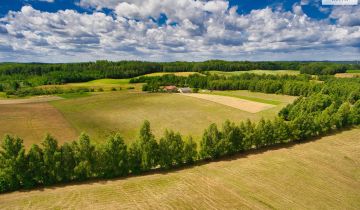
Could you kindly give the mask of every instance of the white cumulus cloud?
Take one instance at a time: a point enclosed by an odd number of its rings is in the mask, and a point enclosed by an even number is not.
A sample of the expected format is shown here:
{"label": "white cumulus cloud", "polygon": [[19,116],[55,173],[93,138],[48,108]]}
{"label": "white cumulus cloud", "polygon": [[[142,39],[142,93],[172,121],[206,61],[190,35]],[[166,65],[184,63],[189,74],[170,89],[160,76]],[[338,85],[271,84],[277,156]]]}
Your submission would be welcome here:
{"label": "white cumulus cloud", "polygon": [[[89,0],[78,2],[81,6],[95,9],[92,14],[81,13],[71,10],[61,10],[53,13],[40,11],[26,5],[19,12],[9,12],[5,17],[0,19],[0,60],[37,61],[53,62],[72,61],[80,61],[101,59],[174,60],[200,60],[216,58],[233,60],[238,59],[266,60],[273,59],[287,60],[326,59],[354,59],[359,56],[360,41],[360,26],[358,17],[359,7],[334,9],[331,14],[331,18],[335,20],[335,24],[328,20],[316,20],[309,17],[303,12],[300,4],[294,4],[292,11],[276,10],[269,7],[252,11],[248,14],[238,14],[235,7],[230,7],[228,1],[218,0],[203,1],[187,0],[172,1],[168,0],[135,0],[131,1],[117,0]],[[162,14],[167,16],[167,23],[159,25],[154,20],[158,19]],[[101,8],[107,8],[113,11],[109,14],[101,13]],[[344,11],[350,14],[344,16]]]}

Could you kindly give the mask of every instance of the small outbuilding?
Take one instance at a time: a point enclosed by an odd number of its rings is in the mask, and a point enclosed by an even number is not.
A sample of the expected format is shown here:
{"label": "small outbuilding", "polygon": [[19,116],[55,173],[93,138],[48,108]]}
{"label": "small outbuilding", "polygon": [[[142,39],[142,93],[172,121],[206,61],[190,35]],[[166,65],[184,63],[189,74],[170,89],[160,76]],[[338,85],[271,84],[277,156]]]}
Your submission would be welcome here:
{"label": "small outbuilding", "polygon": [[188,87],[184,87],[186,88],[178,88],[178,91],[181,93],[191,93],[192,91],[192,89]]}
{"label": "small outbuilding", "polygon": [[176,86],[164,86],[163,89],[164,91],[169,92],[177,92],[177,90],[178,90]]}

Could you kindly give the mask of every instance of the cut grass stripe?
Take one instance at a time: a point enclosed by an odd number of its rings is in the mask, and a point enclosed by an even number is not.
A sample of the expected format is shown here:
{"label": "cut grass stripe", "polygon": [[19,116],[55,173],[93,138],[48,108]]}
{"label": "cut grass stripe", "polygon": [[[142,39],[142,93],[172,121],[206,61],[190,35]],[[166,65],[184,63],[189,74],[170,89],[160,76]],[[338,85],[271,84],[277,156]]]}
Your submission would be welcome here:
{"label": "cut grass stripe", "polygon": [[215,95],[228,96],[243,99],[256,102],[264,103],[274,105],[278,105],[283,103],[279,101],[265,99],[253,97],[246,96],[242,96],[234,94],[230,92],[213,92],[211,93],[204,93],[207,94],[211,94]]}

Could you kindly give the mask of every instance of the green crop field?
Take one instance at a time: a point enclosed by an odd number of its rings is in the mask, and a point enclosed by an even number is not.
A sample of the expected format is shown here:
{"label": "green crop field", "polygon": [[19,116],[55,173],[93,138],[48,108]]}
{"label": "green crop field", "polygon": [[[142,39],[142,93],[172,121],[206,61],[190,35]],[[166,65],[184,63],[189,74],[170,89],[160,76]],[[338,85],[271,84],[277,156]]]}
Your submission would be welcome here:
{"label": "green crop field", "polygon": [[182,170],[165,172],[142,176],[61,186],[63,185],[29,191],[8,193],[0,196],[0,209],[130,209],[357,209],[360,205],[360,144],[359,139],[360,129],[354,129],[319,139],[315,141],[267,151],[259,151],[254,154],[245,154],[229,159],[191,167]]}
{"label": "green crop field", "polygon": [[[248,119],[258,120],[262,117],[269,118],[273,118],[281,108],[295,99],[295,97],[258,93],[254,94],[257,99],[277,101],[278,104],[273,108],[254,114],[237,109],[200,99],[183,96],[177,94],[157,93],[146,93],[127,91],[111,92],[100,94],[95,94],[88,97],[83,97],[50,102],[63,114],[65,118],[79,133],[84,131],[89,134],[95,142],[101,142],[110,134],[118,132],[124,137],[126,141],[132,141],[137,137],[139,129],[144,120],[149,120],[156,136],[160,137],[166,128],[178,131],[185,136],[191,134],[195,139],[199,139],[204,129],[211,123],[221,124],[227,119],[237,122]],[[235,91],[240,95],[252,95],[253,93],[246,91]]]}
{"label": "green crop field", "polygon": [[346,73],[360,73],[360,70],[347,70]]}
{"label": "green crop field", "polygon": [[52,88],[56,87],[63,88],[71,88],[84,87],[98,89],[98,88],[102,88],[105,90],[110,90],[111,88],[115,88],[120,89],[118,88],[124,89],[133,88],[136,90],[141,90],[142,84],[131,84],[129,83],[129,79],[97,79],[99,80],[94,80],[87,82],[74,83],[70,83],[62,85],[45,85],[40,87],[47,88]]}
{"label": "green crop field", "polygon": [[285,74],[291,75],[295,75],[300,74],[300,72],[296,70],[251,70],[247,71],[234,71],[230,72],[216,71],[209,71],[209,73],[222,75],[231,76],[246,73],[263,74],[281,75],[287,75]]}

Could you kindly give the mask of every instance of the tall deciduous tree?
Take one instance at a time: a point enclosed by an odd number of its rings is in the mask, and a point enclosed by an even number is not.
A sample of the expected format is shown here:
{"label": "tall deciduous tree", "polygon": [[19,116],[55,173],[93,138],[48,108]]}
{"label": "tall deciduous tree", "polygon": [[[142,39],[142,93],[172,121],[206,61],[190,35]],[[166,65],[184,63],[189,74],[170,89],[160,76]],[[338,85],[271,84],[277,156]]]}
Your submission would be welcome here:
{"label": "tall deciduous tree", "polygon": [[80,180],[83,180],[87,178],[92,177],[93,173],[93,167],[95,164],[95,159],[94,155],[95,153],[95,149],[94,145],[91,144],[89,136],[83,133],[82,133],[79,139],[79,143],[75,142],[73,142],[73,148],[75,152],[75,155],[76,165],[74,169],[75,176]]}
{"label": "tall deciduous tree", "polygon": [[100,163],[103,165],[104,169],[104,177],[111,177],[122,176],[128,174],[128,159],[127,148],[123,140],[119,134],[116,134],[116,135],[109,138],[103,148],[104,156],[103,163]]}
{"label": "tall deciduous tree", "polygon": [[177,165],[182,164],[184,147],[184,143],[179,133],[175,133],[171,130],[166,130],[164,134],[164,137],[160,139],[159,148],[159,163],[161,167],[165,168],[169,168],[175,165]]}
{"label": "tall deciduous tree", "polygon": [[140,133],[138,145],[140,150],[141,156],[141,170],[145,171],[149,170],[154,167],[157,166],[158,158],[158,145],[153,134],[152,134],[150,126],[150,122],[146,120],[143,124],[140,130]]}
{"label": "tall deciduous tree", "polygon": [[196,142],[194,142],[192,137],[190,135],[187,140],[185,142],[183,156],[184,162],[188,164],[193,163],[196,159],[198,154],[197,151],[197,146]]}
{"label": "tall deciduous tree", "polygon": [[55,183],[60,180],[61,160],[61,153],[58,147],[58,143],[57,140],[48,134],[45,138],[42,144],[44,167],[44,184],[47,185]]}
{"label": "tall deciduous tree", "polygon": [[1,145],[2,150],[0,152],[0,166],[1,170],[0,175],[0,190],[3,192],[9,190],[13,190],[18,189],[22,186],[24,179],[26,176],[26,163],[25,150],[23,144],[23,140],[17,137],[11,137],[13,136],[6,135]]}
{"label": "tall deciduous tree", "polygon": [[205,130],[203,135],[202,140],[200,144],[201,149],[200,150],[200,154],[203,158],[207,158],[212,159],[217,158],[221,155],[222,151],[223,148],[221,148],[219,147],[221,139],[221,134],[218,129],[216,125],[214,123],[210,125],[209,128]]}
{"label": "tall deciduous tree", "polygon": [[45,175],[44,172],[45,170],[43,156],[43,152],[41,148],[37,145],[32,145],[27,155],[27,169],[26,176],[27,178],[25,184],[24,182],[25,187],[29,188],[42,184],[44,184],[44,179]]}
{"label": "tall deciduous tree", "polygon": [[76,165],[75,156],[75,152],[73,146],[69,143],[65,142],[61,147],[61,174],[62,180],[66,182],[74,179],[74,169]]}

